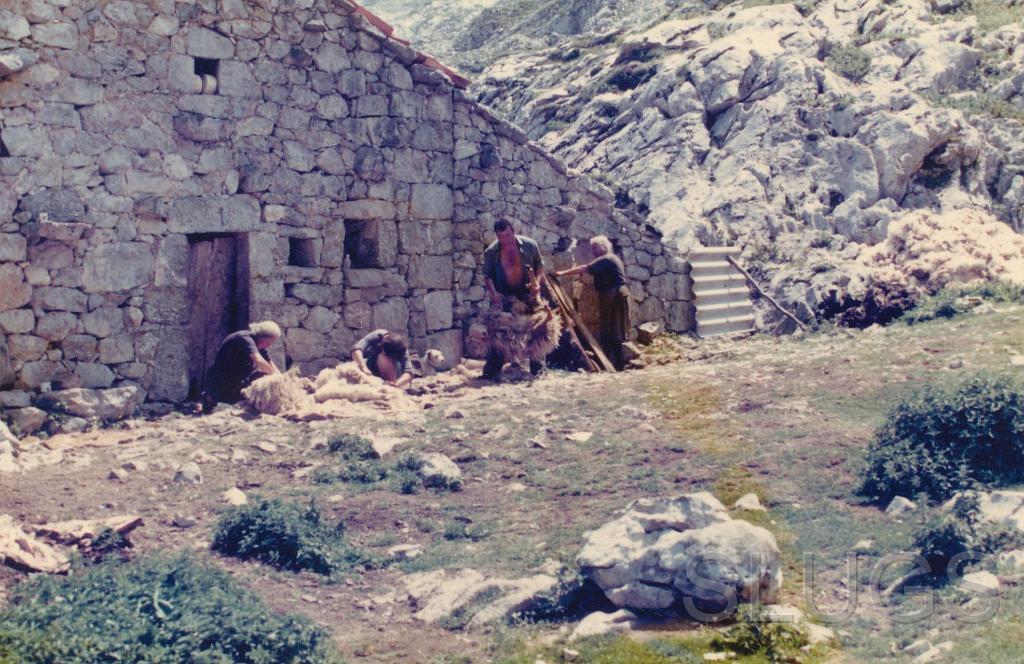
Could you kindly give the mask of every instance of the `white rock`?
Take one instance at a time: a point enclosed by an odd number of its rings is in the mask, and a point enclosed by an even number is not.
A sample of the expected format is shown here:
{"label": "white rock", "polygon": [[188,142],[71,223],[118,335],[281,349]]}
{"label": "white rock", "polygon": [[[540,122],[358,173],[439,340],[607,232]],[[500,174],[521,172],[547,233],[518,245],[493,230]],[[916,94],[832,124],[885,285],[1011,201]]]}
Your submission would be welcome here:
{"label": "white rock", "polygon": [[422,453],[417,456],[422,461],[418,474],[421,478],[425,486],[447,486],[461,481],[462,474],[457,464],[445,455],[438,453]]}
{"label": "white rock", "polygon": [[7,564],[27,571],[52,573],[65,571],[69,565],[68,558],[62,551],[43,542],[28,533],[10,515],[0,514],[0,559]]}
{"label": "white rock", "polygon": [[933,648],[933,646],[931,642],[925,639],[920,639],[913,642],[904,648],[903,648],[902,652],[910,656],[917,656],[922,654]]}
{"label": "white rock", "polygon": [[1024,571],[1024,549],[1017,549],[1000,553],[997,560],[1000,565],[1014,571]]}
{"label": "white rock", "polygon": [[588,615],[579,622],[572,632],[569,639],[571,642],[581,638],[619,632],[627,632],[633,629],[637,620],[637,615],[626,609],[621,609],[613,613],[595,612]]}
{"label": "white rock", "polygon": [[901,496],[895,496],[887,507],[885,511],[886,514],[894,517],[899,517],[912,511],[916,510],[917,506],[913,501]]}
{"label": "white rock", "polygon": [[968,592],[979,595],[994,595],[998,594],[1000,587],[1000,582],[998,577],[990,572],[984,571],[980,571],[964,575],[961,583],[961,587]]}
{"label": "white rock", "polygon": [[731,588],[740,601],[773,602],[781,584],[780,552],[771,532],[741,520],[733,520],[720,502],[709,493],[703,492],[670,498],[640,500],[632,504],[624,515],[585,535],[584,544],[577,560],[583,574],[598,585],[615,605],[622,608],[666,609],[685,599],[691,600],[695,609],[717,615],[730,603],[721,588]]}
{"label": "white rock", "polygon": [[800,623],[803,619],[803,613],[799,608],[788,605],[768,605],[763,607],[760,615],[764,620],[774,623],[788,623],[793,624]]}
{"label": "white rock", "polygon": [[757,494],[755,493],[748,493],[736,500],[733,506],[734,509],[757,511],[767,511],[766,509],[761,503]]}
{"label": "white rock", "polygon": [[854,544],[852,551],[855,553],[869,553],[873,551],[875,547],[875,543],[873,539],[863,539]]}
{"label": "white rock", "polygon": [[248,501],[245,493],[236,487],[232,487],[224,492],[222,495],[223,499],[229,504],[233,506],[241,506],[247,504]]}
{"label": "white rock", "polygon": [[396,560],[410,560],[419,556],[422,552],[422,548],[420,545],[412,544],[403,544],[390,547],[387,551],[388,555]]}
{"label": "white rock", "polygon": [[203,479],[201,470],[198,464],[190,461],[179,468],[176,472],[173,479],[175,483],[194,484],[201,484]]}

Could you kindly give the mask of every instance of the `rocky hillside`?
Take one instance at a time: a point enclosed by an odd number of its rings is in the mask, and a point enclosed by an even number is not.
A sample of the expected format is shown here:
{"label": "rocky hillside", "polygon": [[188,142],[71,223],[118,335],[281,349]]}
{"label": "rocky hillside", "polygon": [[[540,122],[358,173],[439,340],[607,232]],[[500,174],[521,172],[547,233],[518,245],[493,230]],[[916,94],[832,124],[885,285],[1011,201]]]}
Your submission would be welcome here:
{"label": "rocky hillside", "polygon": [[757,0],[717,7],[650,0],[547,2],[540,0],[506,0],[474,10],[455,3],[377,0],[369,5],[387,18],[403,15],[406,29],[427,49],[472,73],[475,93],[573,166],[617,188],[620,206],[635,206],[680,247],[734,243],[744,247],[744,259],[772,282],[773,288],[808,317],[831,292],[846,285],[861,247],[883,241],[891,221],[914,209],[981,208],[1019,231],[1024,221],[1024,30],[1020,22],[1024,7],[999,4],[1001,0],[894,0],[831,0],[754,6]]}

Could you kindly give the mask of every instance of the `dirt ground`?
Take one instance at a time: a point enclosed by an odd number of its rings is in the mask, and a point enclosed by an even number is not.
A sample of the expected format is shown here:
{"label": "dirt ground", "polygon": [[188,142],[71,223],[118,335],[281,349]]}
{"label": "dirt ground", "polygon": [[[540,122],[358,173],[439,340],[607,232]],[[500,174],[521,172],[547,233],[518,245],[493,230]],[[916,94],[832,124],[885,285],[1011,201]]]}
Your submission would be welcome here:
{"label": "dirt ground", "polygon": [[[136,553],[192,548],[226,569],[276,608],[303,613],[332,631],[344,656],[355,662],[489,661],[501,658],[510,635],[531,644],[563,638],[571,624],[452,630],[420,623],[400,591],[402,575],[419,570],[469,568],[508,575],[525,575],[554,562],[572,566],[583,532],[601,525],[635,498],[711,490],[727,505],[747,491],[756,491],[770,510],[759,522],[775,532],[787,560],[786,601],[806,607],[802,558],[812,552],[822,561],[813,595],[818,611],[839,610],[851,591],[843,576],[845,555],[860,539],[873,538],[879,551],[907,546],[910,524],[892,520],[854,495],[863,452],[892,399],[917,384],[977,369],[1011,368],[1011,358],[1024,355],[1023,308],[1008,306],[960,320],[779,339],[765,337],[658,345],[650,368],[613,375],[550,373],[534,382],[494,385],[471,384],[451,392],[417,396],[418,412],[296,423],[277,416],[251,416],[236,408],[205,417],[176,413],[152,420],[131,420],[113,428],[37,441],[61,460],[18,475],[0,475],[0,510],[27,524],[134,513],[146,523],[130,535]],[[350,543],[385,557],[393,544],[420,544],[424,551],[418,558],[329,580],[310,574],[294,574],[207,554],[217,516],[227,506],[222,494],[232,486],[253,495],[316,501],[328,519],[344,521]],[[314,483],[315,470],[332,462],[323,444],[337,433],[355,433],[395,447],[389,454],[411,451],[442,452],[457,462],[465,478],[462,491],[401,494],[392,484]],[[925,627],[894,626],[889,609],[864,606],[840,626],[835,661],[878,661]],[[204,480],[195,486],[173,483],[175,469],[191,459],[199,463]],[[24,576],[0,566],[0,594]],[[474,537],[448,537],[457,522]]]}

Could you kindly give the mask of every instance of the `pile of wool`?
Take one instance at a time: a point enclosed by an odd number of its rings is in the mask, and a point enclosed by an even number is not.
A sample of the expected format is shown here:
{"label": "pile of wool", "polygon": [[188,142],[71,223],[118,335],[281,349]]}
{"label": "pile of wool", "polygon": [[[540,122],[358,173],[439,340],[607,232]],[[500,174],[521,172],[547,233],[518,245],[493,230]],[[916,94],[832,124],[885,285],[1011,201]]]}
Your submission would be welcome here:
{"label": "pile of wool", "polygon": [[529,360],[542,361],[557,347],[562,328],[561,318],[546,307],[531,308],[528,304],[516,300],[511,311],[493,310],[488,313],[486,321],[488,334],[491,344],[503,354],[507,361],[518,363]]}
{"label": "pile of wool", "polygon": [[361,402],[373,402],[377,405],[389,408],[409,407],[411,402],[403,390],[389,386],[378,377],[365,375],[354,363],[348,362],[322,370],[313,382],[314,390],[313,398],[318,405],[328,401],[339,400],[356,403]]}
{"label": "pile of wool", "polygon": [[862,287],[866,290],[876,284],[895,285],[917,295],[933,294],[945,287],[989,281],[1004,281],[1024,285],[1024,238],[1013,231],[1009,226],[984,211],[961,209],[943,213],[916,211],[907,214],[889,225],[886,239],[882,243],[863,249],[858,259],[862,272]]}
{"label": "pile of wool", "polygon": [[308,391],[309,381],[299,376],[298,370],[293,368],[287,372],[263,376],[241,391],[250,406],[261,413],[274,415],[289,411],[297,410],[309,404],[310,398]]}

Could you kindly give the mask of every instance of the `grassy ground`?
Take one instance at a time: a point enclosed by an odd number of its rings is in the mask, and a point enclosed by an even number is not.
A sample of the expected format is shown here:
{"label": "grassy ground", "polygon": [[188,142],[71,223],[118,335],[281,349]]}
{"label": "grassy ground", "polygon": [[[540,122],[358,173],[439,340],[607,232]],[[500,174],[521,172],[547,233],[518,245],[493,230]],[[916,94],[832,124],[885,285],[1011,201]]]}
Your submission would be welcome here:
{"label": "grassy ground", "polygon": [[[496,574],[524,576],[551,560],[572,566],[583,533],[609,520],[632,499],[708,489],[729,505],[742,494],[756,492],[770,511],[735,513],[775,532],[786,562],[783,599],[833,627],[840,639],[836,645],[800,655],[803,661],[901,661],[894,652],[918,638],[957,642],[949,661],[1008,662],[1024,659],[1020,627],[1022,590],[1008,589],[993,615],[975,624],[964,617],[964,596],[954,588],[936,592],[934,612],[925,619],[907,620],[928,598],[907,596],[880,603],[874,588],[899,574],[898,566],[878,571],[879,560],[909,547],[918,516],[895,520],[855,495],[864,450],[893,400],[919,384],[978,369],[1009,369],[1009,357],[1024,353],[1024,308],[998,304],[995,312],[915,325],[783,339],[762,337],[676,348],[682,358],[647,370],[615,376],[552,375],[535,383],[474,388],[449,396],[427,397],[428,408],[405,420],[353,420],[308,424],[265,418],[245,422],[230,415],[136,423],[105,447],[67,448],[64,463],[4,479],[0,510],[28,523],[130,512],[142,515],[147,524],[132,536],[138,551],[208,548],[225,489],[236,485],[248,493],[307,501],[314,497],[329,521],[344,521],[347,541],[384,559],[393,544],[419,543],[424,553],[413,560],[330,577],[275,571],[262,565],[210,557],[277,609],[301,612],[333,632],[342,653],[352,662],[557,662],[566,646],[578,650],[581,663],[699,662],[723,626],[665,625],[627,637],[568,643],[569,622],[468,629],[456,620],[444,626],[418,624],[400,595],[402,575],[415,571],[471,567]],[[438,451],[457,461],[464,475],[463,490],[402,493],[396,482],[315,482],[311,466],[329,467],[339,460],[320,445],[339,431],[399,440],[396,451]],[[174,464],[201,453],[204,483],[196,488],[171,484]],[[149,463],[122,482],[108,479],[110,468],[133,456]],[[0,570],[0,600],[22,574]],[[173,527],[174,515],[184,513],[199,521],[192,529]],[[248,461],[230,460],[232,448],[248,451]],[[271,441],[277,450],[263,453],[251,445]],[[861,540],[873,540],[864,554],[851,554]],[[766,662],[764,656],[733,661]]]}

